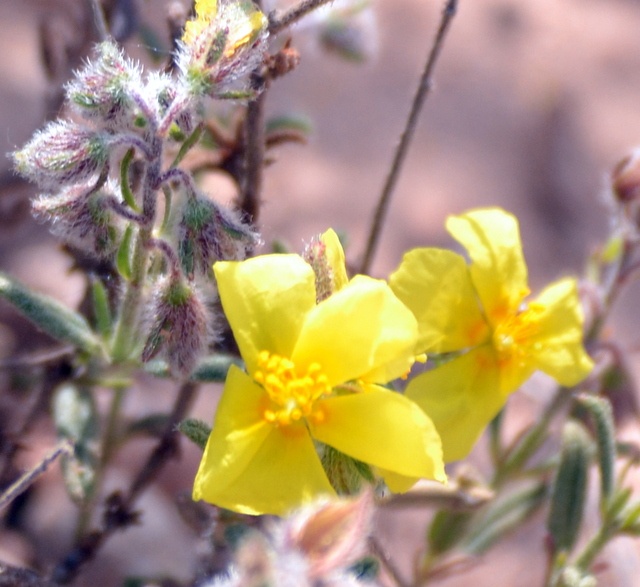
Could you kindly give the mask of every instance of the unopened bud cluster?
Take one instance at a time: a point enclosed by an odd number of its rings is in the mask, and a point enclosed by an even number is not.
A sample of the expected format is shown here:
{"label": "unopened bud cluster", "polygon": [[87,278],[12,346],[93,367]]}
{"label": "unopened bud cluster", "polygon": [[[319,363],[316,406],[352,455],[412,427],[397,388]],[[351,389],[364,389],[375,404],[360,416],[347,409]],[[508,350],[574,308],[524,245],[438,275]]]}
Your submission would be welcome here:
{"label": "unopened bud cluster", "polygon": [[249,534],[240,545],[237,551],[232,571],[228,577],[206,584],[207,587],[249,587],[253,586],[284,587],[311,587],[321,585],[327,587],[355,587],[372,584],[360,581],[350,568],[366,554],[366,543],[369,533],[373,504],[371,493],[364,493],[357,499],[337,499],[330,502],[316,502],[273,525],[270,532],[266,535],[256,532]]}
{"label": "unopened bud cluster", "polygon": [[[35,216],[51,222],[54,234],[83,252],[115,263],[124,279],[131,283],[132,294],[124,293],[119,315],[123,334],[114,336],[114,345],[127,346],[128,350],[113,353],[120,358],[135,359],[134,353],[143,348],[142,361],[163,354],[173,374],[186,377],[211,340],[211,317],[201,293],[213,277],[211,266],[214,261],[243,259],[260,238],[238,214],[198,192],[191,174],[168,163],[179,148],[182,155],[200,139],[202,102],[205,97],[223,98],[233,89],[235,98],[255,96],[246,75],[262,63],[267,35],[267,19],[252,3],[242,0],[197,0],[195,18],[187,23],[176,60],[180,67],[174,76],[157,72],[145,74],[141,66],[128,59],[112,40],[98,45],[94,59],[86,64],[66,87],[67,108],[74,118],[50,122],[13,156],[17,171],[38,185],[42,190],[32,205]],[[176,220],[159,226],[157,197],[165,201],[165,217]],[[159,235],[163,240],[159,251],[153,244]],[[146,332],[146,340],[128,340]]]}

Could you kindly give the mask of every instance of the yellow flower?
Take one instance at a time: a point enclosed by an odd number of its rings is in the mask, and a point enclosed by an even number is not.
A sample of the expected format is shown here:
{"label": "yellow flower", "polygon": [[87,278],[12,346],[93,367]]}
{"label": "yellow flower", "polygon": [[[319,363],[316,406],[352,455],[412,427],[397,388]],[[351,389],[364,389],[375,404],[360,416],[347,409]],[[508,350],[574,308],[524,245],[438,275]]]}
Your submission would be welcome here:
{"label": "yellow flower", "polygon": [[420,405],[434,422],[442,438],[445,463],[465,457],[485,427],[503,406],[508,396],[539,369],[566,386],[576,385],[590,373],[593,364],[582,345],[582,313],[575,279],[563,279],[546,288],[534,302],[524,302],[530,291],[527,284],[527,272],[516,218],[500,209],[481,209],[447,219],[447,231],[466,248],[472,263],[468,266],[461,256],[449,251],[432,248],[416,249],[406,254],[399,268],[390,278],[390,286],[399,298],[412,310],[418,321],[419,331],[418,351],[433,353],[466,352],[442,366],[414,378],[407,387],[406,395]]}
{"label": "yellow flower", "polygon": [[248,371],[231,367],[194,485],[193,496],[225,508],[248,514],[282,514],[319,494],[335,494],[316,451],[315,440],[404,479],[425,477],[445,481],[439,438],[429,418],[408,398],[375,385],[387,382],[406,373],[413,361],[417,330],[415,318],[383,282],[359,275],[321,303],[316,304],[315,276],[309,264],[297,255],[268,255],[241,262],[219,262],[214,265],[221,301]]}

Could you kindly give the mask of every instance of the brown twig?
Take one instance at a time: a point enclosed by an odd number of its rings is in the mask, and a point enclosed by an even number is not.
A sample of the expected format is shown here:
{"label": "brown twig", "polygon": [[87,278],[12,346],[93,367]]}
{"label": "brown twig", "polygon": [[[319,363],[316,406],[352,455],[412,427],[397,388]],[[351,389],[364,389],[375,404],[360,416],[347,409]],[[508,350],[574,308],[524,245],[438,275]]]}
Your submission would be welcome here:
{"label": "brown twig", "polygon": [[435,66],[443,45],[449,28],[457,9],[457,0],[447,0],[440,22],[436,36],[431,46],[404,130],[395,151],[394,158],[376,209],[365,251],[359,272],[365,275],[369,272],[373,257],[377,247],[382,227],[390,201],[417,125],[420,112],[432,86],[432,79]]}
{"label": "brown twig", "polygon": [[370,549],[375,556],[379,559],[381,564],[399,587],[411,587],[410,583],[409,583],[403,579],[398,569],[386,551],[374,536],[370,536],[368,542]]}
{"label": "brown twig", "polygon": [[264,116],[265,90],[257,98],[249,103],[246,116],[244,132],[244,174],[240,204],[240,208],[246,218],[255,225],[258,220],[260,205],[260,197],[262,186],[262,179],[264,163],[265,139]]}
{"label": "brown twig", "polygon": [[142,492],[151,484],[168,461],[175,456],[178,449],[178,437],[177,426],[186,416],[196,396],[198,385],[191,382],[182,383],[163,434],[142,468],[132,483],[127,494],[123,496],[118,492],[111,494],[106,501],[101,528],[88,533],[80,538],[73,549],[54,569],[51,579],[62,585],[72,583],[83,566],[94,558],[107,539],[116,532],[137,523],[140,514],[132,509],[136,501]]}
{"label": "brown twig", "polygon": [[274,13],[269,14],[269,33],[273,35],[296,22],[308,14],[315,9],[327,3],[332,0],[304,0],[286,12],[278,19]]}

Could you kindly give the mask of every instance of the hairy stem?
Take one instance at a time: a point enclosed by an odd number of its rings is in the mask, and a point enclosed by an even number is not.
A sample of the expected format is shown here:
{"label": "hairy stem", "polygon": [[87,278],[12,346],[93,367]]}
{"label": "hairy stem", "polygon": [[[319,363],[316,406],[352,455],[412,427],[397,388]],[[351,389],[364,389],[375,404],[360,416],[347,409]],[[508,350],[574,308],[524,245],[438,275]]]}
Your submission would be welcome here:
{"label": "hairy stem", "polygon": [[457,9],[457,0],[447,0],[440,22],[436,36],[431,46],[420,81],[415,94],[409,115],[395,152],[393,160],[374,214],[373,221],[359,272],[365,275],[369,272],[392,195],[414,134],[422,107],[432,87],[433,72],[445,40],[449,28]]}

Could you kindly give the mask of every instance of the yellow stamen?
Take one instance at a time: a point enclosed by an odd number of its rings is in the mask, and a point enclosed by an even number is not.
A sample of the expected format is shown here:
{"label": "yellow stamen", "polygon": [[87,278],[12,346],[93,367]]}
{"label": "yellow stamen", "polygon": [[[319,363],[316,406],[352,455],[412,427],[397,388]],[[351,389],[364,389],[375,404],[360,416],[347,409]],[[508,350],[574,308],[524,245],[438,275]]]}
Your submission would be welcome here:
{"label": "yellow stamen", "polygon": [[545,306],[539,303],[532,302],[523,310],[505,318],[496,328],[492,338],[494,346],[498,352],[500,360],[507,360],[522,358],[526,355],[526,346],[531,343],[531,338],[537,334],[539,330],[539,322],[541,315],[545,310]]}
{"label": "yellow stamen", "polygon": [[264,410],[263,417],[268,422],[283,426],[299,421],[304,418],[311,418],[315,421],[321,421],[324,417],[321,411],[314,405],[316,401],[323,396],[330,395],[332,390],[320,365],[316,363],[309,365],[305,373],[299,375],[293,362],[286,358],[271,354],[267,351],[261,351],[258,356],[258,368],[253,375],[254,380],[265,389],[272,403],[269,409]]}

